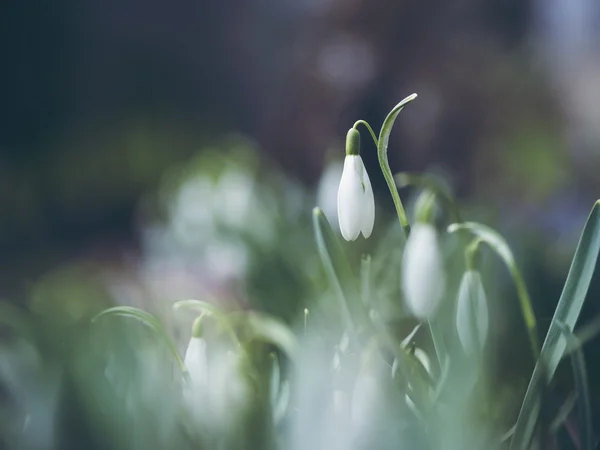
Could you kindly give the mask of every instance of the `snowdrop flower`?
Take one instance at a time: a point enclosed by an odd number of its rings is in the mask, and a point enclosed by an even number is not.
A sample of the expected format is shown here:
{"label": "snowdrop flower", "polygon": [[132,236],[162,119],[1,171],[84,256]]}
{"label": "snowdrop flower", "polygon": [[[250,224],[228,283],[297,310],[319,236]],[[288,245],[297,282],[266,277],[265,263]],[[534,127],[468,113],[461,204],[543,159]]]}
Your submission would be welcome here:
{"label": "snowdrop flower", "polygon": [[232,351],[224,344],[217,342],[211,342],[211,351],[208,351],[207,342],[202,333],[202,315],[194,323],[190,340],[184,358],[184,364],[192,381],[184,387],[184,398],[194,416],[202,423],[216,430],[229,426],[238,420],[247,404],[249,396],[249,387],[242,372],[241,358],[239,353]]}
{"label": "snowdrop flower", "polygon": [[442,299],[445,287],[445,277],[442,254],[439,247],[437,231],[431,223],[417,222],[411,231],[404,250],[401,269],[401,287],[404,294],[407,307],[414,316],[421,320],[427,320],[433,317]]}
{"label": "snowdrop flower", "polygon": [[353,241],[362,233],[365,238],[369,237],[373,231],[375,209],[373,192],[369,178],[360,155],[360,133],[353,128],[347,133],[346,148],[346,155],[341,179],[338,191],[338,219],[342,236],[349,241]]}
{"label": "snowdrop flower", "polygon": [[192,331],[192,335],[185,353],[184,360],[184,365],[189,374],[191,380],[194,385],[198,387],[205,387],[207,383],[208,373],[208,368],[207,347],[205,339],[202,336],[202,322],[203,316],[198,317],[194,323]]}
{"label": "snowdrop flower", "polygon": [[487,302],[486,296],[483,286],[480,273],[475,270],[467,270],[462,277],[458,293],[456,323],[459,339],[464,350],[468,354],[483,348],[487,337],[489,322]]}

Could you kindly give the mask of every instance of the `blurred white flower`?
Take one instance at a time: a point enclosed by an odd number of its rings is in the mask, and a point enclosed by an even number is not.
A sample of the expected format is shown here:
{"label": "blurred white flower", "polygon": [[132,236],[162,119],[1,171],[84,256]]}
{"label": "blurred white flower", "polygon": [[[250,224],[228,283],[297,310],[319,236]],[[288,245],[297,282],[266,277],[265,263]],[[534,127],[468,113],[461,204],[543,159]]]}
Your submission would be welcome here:
{"label": "blurred white flower", "polygon": [[341,161],[337,161],[328,165],[321,176],[317,190],[316,199],[316,203],[323,211],[330,223],[334,223],[338,221],[337,202],[336,188],[338,185],[343,172],[343,165]]}
{"label": "blurred white flower", "polygon": [[432,224],[417,222],[412,229],[405,247],[403,257],[401,269],[401,285],[407,307],[414,316],[421,320],[426,320],[433,317],[441,301],[445,287],[445,276],[442,255],[439,246],[437,232]]}
{"label": "blurred white flower", "polygon": [[235,425],[238,419],[244,414],[250,393],[247,381],[242,371],[242,356],[237,352],[231,351],[226,344],[212,341],[210,350],[208,343],[201,335],[200,319],[197,319],[184,358],[184,364],[190,376],[191,382],[184,387],[184,399],[193,414],[206,429],[225,430]]}
{"label": "blurred white flower", "polygon": [[350,154],[345,157],[343,171],[338,192],[338,216],[341,234],[346,240],[351,241],[355,240],[361,232],[365,238],[369,237],[373,231],[375,210],[374,197],[370,181],[361,157],[357,154]]}
{"label": "blurred white flower", "polygon": [[458,293],[456,323],[459,339],[467,355],[483,348],[487,337],[489,322],[487,300],[483,286],[480,273],[474,270],[468,270],[464,274],[461,280]]}
{"label": "blurred white flower", "polygon": [[188,346],[185,353],[184,362],[185,367],[189,374],[191,381],[196,386],[206,387],[208,375],[208,366],[207,347],[205,339],[201,337],[192,337],[189,342]]}

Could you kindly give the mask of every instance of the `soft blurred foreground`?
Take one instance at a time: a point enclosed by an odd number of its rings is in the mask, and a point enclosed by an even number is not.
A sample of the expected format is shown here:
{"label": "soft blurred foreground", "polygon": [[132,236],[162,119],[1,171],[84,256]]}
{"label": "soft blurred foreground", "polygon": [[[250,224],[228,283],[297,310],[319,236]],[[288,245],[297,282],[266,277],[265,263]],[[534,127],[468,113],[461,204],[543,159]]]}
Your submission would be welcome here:
{"label": "soft blurred foreground", "polygon": [[[2,447],[9,449],[161,449],[165,448],[236,449],[488,449],[508,447],[534,362],[518,300],[505,266],[491,251],[483,251],[478,263],[486,296],[485,331],[468,334],[469,315],[457,318],[465,266],[463,235],[440,233],[440,245],[446,279],[442,303],[435,317],[421,325],[413,316],[401,287],[401,267],[405,241],[396,219],[377,204],[374,236],[349,243],[340,240],[336,203],[342,161],[333,161],[313,192],[283,176],[275,165],[260,160],[253,143],[236,135],[167,172],[156,195],[148,195],[141,204],[141,252],[131,260],[108,265],[81,262],[50,271],[31,286],[24,303],[2,302],[0,367]],[[556,387],[548,391],[533,444],[546,448],[579,448],[584,418],[575,407],[581,391],[571,377],[568,364],[562,364]],[[421,189],[402,190],[412,220]],[[453,218],[442,202],[435,215],[435,223],[442,231]],[[451,190],[447,179],[431,175],[445,189]],[[433,287],[442,280],[424,277],[423,281]],[[463,215],[477,214],[477,209],[465,205]],[[537,334],[540,339],[547,326],[542,318]],[[466,348],[465,340],[480,343]],[[515,246],[518,256],[527,253]]]}

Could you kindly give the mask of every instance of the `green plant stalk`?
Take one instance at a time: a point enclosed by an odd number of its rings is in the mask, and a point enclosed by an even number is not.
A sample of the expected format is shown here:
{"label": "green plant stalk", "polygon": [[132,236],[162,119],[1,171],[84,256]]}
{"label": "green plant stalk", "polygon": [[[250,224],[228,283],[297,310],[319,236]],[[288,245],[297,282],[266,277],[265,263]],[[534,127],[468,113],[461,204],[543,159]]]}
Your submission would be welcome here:
{"label": "green plant stalk", "polygon": [[517,266],[513,255],[508,245],[502,236],[490,227],[475,222],[453,223],[448,228],[448,232],[451,233],[461,230],[468,230],[488,245],[504,262],[512,278],[516,289],[521,311],[527,330],[530,344],[534,360],[538,359],[540,352],[540,347],[537,335],[537,327],[535,315],[531,304],[531,300],[522,276]]}
{"label": "green plant stalk", "polygon": [[404,99],[393,108],[385,119],[381,129],[377,145],[377,150],[379,163],[393,200],[401,227],[407,239],[410,232],[410,226],[407,215],[397,190],[393,175],[388,162],[387,152],[389,141],[389,137],[395,121],[398,115],[403,108],[417,97],[417,94],[412,94]]}
{"label": "green plant stalk", "polygon": [[579,405],[579,432],[580,442],[574,442],[581,450],[591,450],[594,448],[593,441],[592,408],[590,402],[589,385],[585,360],[583,352],[576,337],[565,324],[559,322],[558,325],[567,341],[567,347],[574,347],[571,357],[571,361],[577,394],[577,401]]}
{"label": "green plant stalk", "polygon": [[522,314],[527,330],[532,352],[535,358],[539,357],[540,347],[536,329],[537,328],[535,314],[533,310],[531,300],[524,281],[521,274],[516,265],[512,265],[509,269],[516,288]]}
{"label": "green plant stalk", "polygon": [[568,349],[566,340],[558,325],[562,323],[570,329],[574,329],[588,292],[600,255],[600,201],[596,201],[585,225],[575,252],[554,316],[543,345],[540,356],[536,364],[519,413],[511,443],[511,449],[529,448],[541,408],[541,395],[543,388],[551,382],[560,361]]}
{"label": "green plant stalk", "polygon": [[105,316],[118,316],[137,320],[150,328],[158,335],[159,339],[163,341],[174,357],[180,369],[186,378],[188,375],[187,370],[174,342],[171,339],[158,319],[152,315],[138,308],[122,306],[108,308],[102,311],[92,318],[91,321],[93,323]]}
{"label": "green plant stalk", "polygon": [[[416,98],[416,93],[405,98],[394,107],[387,116],[382,126],[377,144],[377,150],[378,160],[385,180],[389,189],[405,239],[408,239],[410,232],[410,224],[404,207],[398,192],[393,174],[389,165],[387,154],[389,139],[393,126],[397,117],[404,107]],[[443,339],[435,324],[428,322],[429,328],[439,364],[441,368],[444,365],[442,353]],[[364,123],[369,129],[373,136],[372,131],[366,122]]]}
{"label": "green plant stalk", "polygon": [[366,121],[362,120],[357,120],[353,126],[354,129],[358,129],[358,126],[361,124],[365,126],[368,130],[371,136],[376,147],[377,149],[378,145],[378,140],[371,126]]}

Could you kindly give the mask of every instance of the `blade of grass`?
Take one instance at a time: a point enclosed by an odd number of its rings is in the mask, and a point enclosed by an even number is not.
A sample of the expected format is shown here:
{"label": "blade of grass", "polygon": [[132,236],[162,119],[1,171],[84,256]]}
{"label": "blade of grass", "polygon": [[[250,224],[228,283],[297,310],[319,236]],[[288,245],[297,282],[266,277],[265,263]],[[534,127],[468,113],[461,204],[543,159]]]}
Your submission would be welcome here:
{"label": "blade of grass", "polygon": [[360,324],[369,327],[370,322],[366,311],[360,300],[359,289],[351,270],[350,266],[337,237],[324,214],[320,208],[316,207],[313,210],[313,224],[318,251],[321,260],[325,269],[328,280],[338,299],[341,312],[348,327],[355,332]]}
{"label": "blade of grass", "polygon": [[137,320],[152,329],[166,345],[175,358],[180,369],[184,374],[188,374],[182,359],[174,343],[158,319],[154,316],[138,308],[123,306],[118,306],[103,310],[91,319],[93,323],[98,321],[99,319],[113,316],[117,316]]}
{"label": "blade of grass", "polygon": [[589,392],[589,385],[585,360],[583,352],[577,338],[565,324],[559,322],[557,325],[565,337],[567,343],[567,347],[574,347],[575,349],[571,355],[571,361],[577,394],[579,426],[579,446],[580,450],[593,450],[593,438],[592,415]]}
{"label": "blade of grass", "polygon": [[526,326],[533,355],[535,360],[539,355],[539,344],[537,336],[535,315],[531,304],[531,300],[523,278],[510,248],[502,236],[490,227],[475,222],[454,223],[448,227],[448,232],[451,233],[462,230],[467,230],[478,237],[497,253],[504,262],[508,269],[513,279],[517,292],[524,321]]}
{"label": "blade of grass", "polygon": [[568,418],[571,413],[577,402],[577,392],[573,391],[567,398],[561,406],[557,413],[555,417],[550,424],[549,428],[550,432],[555,433],[565,422]]}
{"label": "blade of grass", "polygon": [[511,449],[524,449],[529,447],[540,411],[541,405],[540,393],[543,387],[551,381],[558,365],[566,349],[566,340],[557,323],[562,323],[570,329],[574,328],[587,294],[597,263],[600,252],[600,201],[596,201],[588,218],[576,249],[566,281],[540,355],[535,367],[517,420],[515,432],[511,444]]}
{"label": "blade of grass", "polygon": [[404,232],[406,239],[410,232],[410,225],[404,208],[398,193],[395,183],[394,178],[389,165],[387,155],[387,151],[391,132],[396,119],[399,114],[405,106],[416,98],[418,94],[412,94],[404,99],[393,108],[387,116],[381,128],[377,145],[378,160],[388,187],[392,196],[395,207],[397,212],[398,218]]}

